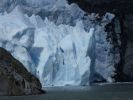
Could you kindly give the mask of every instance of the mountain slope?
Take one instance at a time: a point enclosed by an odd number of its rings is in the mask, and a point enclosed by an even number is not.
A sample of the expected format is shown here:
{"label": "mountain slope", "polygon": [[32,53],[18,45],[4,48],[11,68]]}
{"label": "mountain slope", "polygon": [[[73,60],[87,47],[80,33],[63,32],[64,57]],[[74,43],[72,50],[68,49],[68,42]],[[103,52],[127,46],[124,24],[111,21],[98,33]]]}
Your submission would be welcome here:
{"label": "mountain slope", "polygon": [[2,48],[0,48],[0,95],[32,95],[45,93],[41,90],[41,84],[37,78],[28,72],[22,64],[17,60],[11,56],[11,54]]}

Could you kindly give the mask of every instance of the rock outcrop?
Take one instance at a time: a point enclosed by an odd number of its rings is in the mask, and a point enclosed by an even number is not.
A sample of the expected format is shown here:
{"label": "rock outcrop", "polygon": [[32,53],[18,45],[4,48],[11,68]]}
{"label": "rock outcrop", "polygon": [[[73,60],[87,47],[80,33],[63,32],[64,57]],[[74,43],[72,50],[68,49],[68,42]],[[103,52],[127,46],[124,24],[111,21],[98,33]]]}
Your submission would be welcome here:
{"label": "rock outcrop", "polygon": [[33,95],[40,94],[44,93],[42,89],[41,91],[41,84],[37,78],[28,72],[25,68],[19,61],[12,57],[12,55],[2,48],[0,48],[0,95],[16,95],[14,96],[19,95]]}
{"label": "rock outcrop", "polygon": [[123,13],[127,14],[128,13],[132,13],[133,11],[133,5],[132,7],[133,3],[133,0],[68,0],[69,3],[77,3],[84,11],[89,12],[93,12],[93,13],[95,12],[100,13],[98,12],[102,13],[109,12],[116,13],[120,12],[118,13]]}

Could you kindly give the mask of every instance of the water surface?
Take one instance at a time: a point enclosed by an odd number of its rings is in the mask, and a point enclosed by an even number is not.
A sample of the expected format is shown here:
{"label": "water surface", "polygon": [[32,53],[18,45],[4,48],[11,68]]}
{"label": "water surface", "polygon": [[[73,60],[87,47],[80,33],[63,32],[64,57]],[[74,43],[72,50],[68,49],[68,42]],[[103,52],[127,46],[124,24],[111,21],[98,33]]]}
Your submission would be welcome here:
{"label": "water surface", "polygon": [[25,96],[9,97],[6,96],[0,97],[0,100],[133,100],[133,84],[131,83],[123,83],[125,84],[120,83],[118,84],[110,84],[94,85],[90,87],[73,87],[71,86],[63,87],[46,88],[44,89],[48,92],[44,95],[34,96]]}

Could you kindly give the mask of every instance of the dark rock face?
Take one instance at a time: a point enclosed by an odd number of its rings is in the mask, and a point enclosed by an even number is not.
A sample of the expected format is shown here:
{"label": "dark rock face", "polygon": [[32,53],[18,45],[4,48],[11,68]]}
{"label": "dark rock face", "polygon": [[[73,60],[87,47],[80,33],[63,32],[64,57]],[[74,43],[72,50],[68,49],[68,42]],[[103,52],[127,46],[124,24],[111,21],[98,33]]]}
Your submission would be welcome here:
{"label": "dark rock face", "polygon": [[19,95],[33,95],[45,93],[41,90],[41,84],[38,79],[29,73],[21,63],[12,57],[12,55],[2,48],[0,48],[0,95],[16,95],[14,96]]}
{"label": "dark rock face", "polygon": [[95,13],[93,12],[103,13],[108,12],[119,13],[117,12],[122,13],[132,13],[133,11],[133,5],[132,7],[133,3],[133,0],[68,0],[69,3],[73,3],[74,2],[78,4],[81,8],[87,12],[92,12]]}
{"label": "dark rock face", "polygon": [[124,24],[125,30],[124,31],[127,35],[127,44],[126,48],[125,57],[124,56],[125,60],[124,67],[123,71],[130,79],[131,80],[133,81],[133,26],[132,28],[133,24],[133,14],[127,14],[126,16],[125,14]]}

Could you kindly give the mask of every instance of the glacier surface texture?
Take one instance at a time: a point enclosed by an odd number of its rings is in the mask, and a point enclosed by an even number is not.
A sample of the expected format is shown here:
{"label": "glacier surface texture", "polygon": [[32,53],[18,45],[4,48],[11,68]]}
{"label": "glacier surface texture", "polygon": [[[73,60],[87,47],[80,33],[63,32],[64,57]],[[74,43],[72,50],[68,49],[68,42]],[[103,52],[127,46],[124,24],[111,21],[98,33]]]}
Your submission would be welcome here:
{"label": "glacier surface texture", "polygon": [[101,22],[97,21],[95,16],[98,16],[94,13],[86,15],[86,13],[77,6],[79,5],[73,4],[69,5],[66,0],[0,0],[0,46],[7,50],[27,68],[27,70],[39,78],[43,86],[55,86],[76,85],[74,86],[83,85],[88,85],[93,78],[92,74],[96,73],[107,81],[109,82],[113,82],[112,76],[115,74],[114,61],[115,60],[112,55],[108,55],[108,54],[112,48],[112,46],[106,39],[108,33],[105,30],[105,26],[114,18],[114,14],[107,13],[104,15]]}

